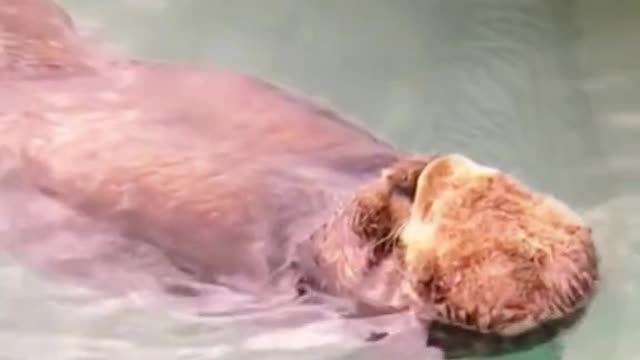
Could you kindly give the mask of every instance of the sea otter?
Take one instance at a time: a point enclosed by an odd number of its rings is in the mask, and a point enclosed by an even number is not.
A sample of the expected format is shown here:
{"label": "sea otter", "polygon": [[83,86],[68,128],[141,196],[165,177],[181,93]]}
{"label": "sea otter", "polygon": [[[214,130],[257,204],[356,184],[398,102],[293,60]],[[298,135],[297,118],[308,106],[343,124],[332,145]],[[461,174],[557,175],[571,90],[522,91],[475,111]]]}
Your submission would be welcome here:
{"label": "sea otter", "polygon": [[[129,252],[133,244],[144,244],[160,253],[176,271],[202,283],[218,284],[249,293],[293,290],[301,297],[324,293],[354,301],[356,316],[408,311],[431,328],[478,336],[514,339],[544,328],[547,334],[561,328],[556,323],[577,317],[593,297],[598,280],[598,261],[589,226],[559,200],[533,190],[505,172],[479,164],[463,154],[409,154],[386,143],[329,110],[264,81],[232,71],[129,60],[98,53],[77,37],[70,18],[50,0],[0,0],[0,179],[5,188],[16,189],[52,207],[44,210],[35,202],[26,201],[15,209],[31,207],[22,221],[27,235],[34,224],[41,228],[63,213],[69,229],[81,223],[84,229],[105,229],[122,240],[117,244],[71,232],[59,243],[50,232],[39,232],[35,242],[20,236],[2,237],[2,248],[52,269],[73,272],[86,265],[93,269],[92,275],[108,279],[110,274],[92,268],[96,264]],[[83,263],[67,261],[75,255],[85,256]],[[168,291],[186,291],[167,286]]]}

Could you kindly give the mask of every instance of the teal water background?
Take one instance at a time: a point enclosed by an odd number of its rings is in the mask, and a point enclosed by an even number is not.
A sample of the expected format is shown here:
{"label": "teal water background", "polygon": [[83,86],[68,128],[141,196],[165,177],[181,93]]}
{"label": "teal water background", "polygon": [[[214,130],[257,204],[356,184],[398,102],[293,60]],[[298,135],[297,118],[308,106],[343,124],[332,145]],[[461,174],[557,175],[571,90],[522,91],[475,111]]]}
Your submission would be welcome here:
{"label": "teal water background", "polygon": [[[325,101],[355,121],[402,148],[423,152],[440,151],[462,152],[517,175],[536,188],[550,192],[577,209],[593,226],[602,258],[603,287],[585,321],[562,338],[525,353],[508,355],[504,359],[640,360],[640,96],[640,2],[632,0],[397,0],[306,0],[180,0],[63,0],[59,2],[73,15],[84,34],[114,51],[145,58],[224,66],[269,79]],[[355,350],[323,323],[296,332],[255,330],[251,323],[238,320],[211,322],[147,308],[134,298],[96,301],[88,292],[49,282],[7,259],[0,262],[0,359],[293,359],[298,358],[383,359],[366,350]]]}

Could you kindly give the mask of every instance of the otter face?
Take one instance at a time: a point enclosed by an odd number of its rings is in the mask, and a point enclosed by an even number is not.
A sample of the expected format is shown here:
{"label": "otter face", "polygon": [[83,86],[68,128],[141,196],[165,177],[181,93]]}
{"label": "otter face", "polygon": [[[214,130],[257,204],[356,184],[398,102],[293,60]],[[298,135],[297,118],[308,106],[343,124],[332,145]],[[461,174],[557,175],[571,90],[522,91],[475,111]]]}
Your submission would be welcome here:
{"label": "otter face", "polygon": [[561,203],[548,196],[533,192],[511,177],[494,169],[479,165],[463,156],[456,154],[438,157],[426,165],[417,178],[414,201],[399,237],[405,271],[418,307],[429,320],[483,333],[510,336],[521,334],[547,322],[571,316],[581,310],[592,296],[598,279],[597,259],[590,229],[573,213]]}

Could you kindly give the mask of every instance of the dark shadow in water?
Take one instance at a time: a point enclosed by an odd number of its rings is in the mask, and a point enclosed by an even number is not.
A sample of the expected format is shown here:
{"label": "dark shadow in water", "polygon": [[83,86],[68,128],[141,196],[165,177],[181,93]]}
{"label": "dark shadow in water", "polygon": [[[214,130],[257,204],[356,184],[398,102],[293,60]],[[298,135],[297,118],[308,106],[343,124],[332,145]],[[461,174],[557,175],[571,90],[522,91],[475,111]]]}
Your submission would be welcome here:
{"label": "dark shadow in water", "polygon": [[[528,351],[536,347],[553,341],[560,335],[570,329],[582,320],[584,314],[584,310],[568,318],[551,321],[537,328],[513,337],[483,334],[446,325],[440,324],[433,324],[429,333],[428,345],[444,349],[448,357],[452,359],[470,356],[495,356]],[[560,344],[556,340],[553,353],[554,358],[563,358]]]}

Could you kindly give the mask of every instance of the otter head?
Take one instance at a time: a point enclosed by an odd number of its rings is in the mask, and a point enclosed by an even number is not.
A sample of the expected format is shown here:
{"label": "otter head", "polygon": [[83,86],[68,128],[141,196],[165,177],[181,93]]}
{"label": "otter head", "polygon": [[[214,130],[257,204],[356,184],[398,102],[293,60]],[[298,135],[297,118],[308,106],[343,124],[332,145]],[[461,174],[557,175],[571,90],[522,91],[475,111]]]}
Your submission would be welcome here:
{"label": "otter head", "polygon": [[374,312],[411,310],[429,327],[428,342],[444,349],[448,357],[475,354],[492,354],[527,348],[548,340],[577,321],[594,293],[598,278],[598,264],[590,229],[570,209],[550,196],[535,192],[505,173],[480,165],[461,155],[454,154],[431,157],[401,159],[384,170],[381,177],[360,189],[349,204],[322,230],[314,243],[316,261],[332,281],[333,291],[350,296],[372,308]]}
{"label": "otter head", "polygon": [[417,177],[411,207],[398,235],[398,245],[405,278],[410,285],[415,310],[427,319],[442,324],[483,333],[504,336],[520,335],[545,323],[571,316],[581,310],[592,296],[598,276],[596,255],[589,228],[563,204],[549,196],[534,192],[507,174],[478,164],[463,156],[454,154],[435,158],[426,165]]}

